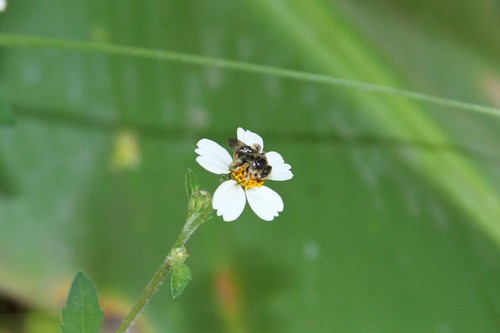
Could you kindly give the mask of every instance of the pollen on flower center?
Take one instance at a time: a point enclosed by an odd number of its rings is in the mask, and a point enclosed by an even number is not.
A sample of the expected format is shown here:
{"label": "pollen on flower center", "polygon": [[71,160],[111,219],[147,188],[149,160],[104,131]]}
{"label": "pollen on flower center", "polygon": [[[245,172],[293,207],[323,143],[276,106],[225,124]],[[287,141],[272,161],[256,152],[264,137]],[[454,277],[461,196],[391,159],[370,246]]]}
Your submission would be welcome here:
{"label": "pollen on flower center", "polygon": [[245,189],[251,189],[249,188],[259,187],[263,185],[265,181],[265,179],[257,179],[252,177],[251,173],[248,172],[248,164],[243,164],[242,166],[237,169],[233,171],[232,170],[231,176],[237,183]]}

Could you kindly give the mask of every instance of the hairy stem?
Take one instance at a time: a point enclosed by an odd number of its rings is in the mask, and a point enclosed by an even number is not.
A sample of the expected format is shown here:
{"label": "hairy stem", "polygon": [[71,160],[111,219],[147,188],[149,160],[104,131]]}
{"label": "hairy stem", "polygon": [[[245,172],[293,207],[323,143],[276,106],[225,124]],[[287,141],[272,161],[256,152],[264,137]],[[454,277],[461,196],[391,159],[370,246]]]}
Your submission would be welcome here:
{"label": "hairy stem", "polygon": [[[164,261],[146,287],[136,303],[124,319],[116,331],[116,333],[124,333],[133,325],[144,309],[147,304],[156,293],[161,285],[176,263],[180,261],[183,262],[187,256],[184,246],[191,236],[201,224],[208,220],[212,217],[211,197],[208,192],[198,190],[196,185],[195,189],[188,192],[189,197],[188,212],[188,217],[174,245]],[[194,177],[194,175],[191,176],[190,171],[188,171],[188,176]]]}
{"label": "hairy stem", "polygon": [[141,313],[149,301],[154,295],[158,289],[165,279],[167,275],[172,269],[173,260],[171,256],[169,255],[162,264],[153,277],[145,289],[137,302],[130,311],[121,323],[115,333],[123,333],[127,331],[134,323]]}

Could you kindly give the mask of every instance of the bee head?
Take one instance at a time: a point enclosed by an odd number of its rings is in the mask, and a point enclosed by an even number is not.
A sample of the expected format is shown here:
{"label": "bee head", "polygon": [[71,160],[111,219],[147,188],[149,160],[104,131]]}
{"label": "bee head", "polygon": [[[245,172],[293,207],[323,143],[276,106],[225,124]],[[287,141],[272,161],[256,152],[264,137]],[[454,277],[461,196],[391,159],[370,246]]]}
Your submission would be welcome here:
{"label": "bee head", "polygon": [[263,157],[258,157],[260,158],[256,158],[253,162],[253,168],[260,170],[266,167],[267,165],[267,160]]}

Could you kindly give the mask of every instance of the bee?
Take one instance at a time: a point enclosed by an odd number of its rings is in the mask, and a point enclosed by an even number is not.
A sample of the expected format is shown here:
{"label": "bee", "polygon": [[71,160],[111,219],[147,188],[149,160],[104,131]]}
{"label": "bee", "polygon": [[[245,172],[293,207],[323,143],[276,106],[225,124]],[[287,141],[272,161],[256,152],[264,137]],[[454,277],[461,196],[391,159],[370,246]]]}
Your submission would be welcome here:
{"label": "bee", "polygon": [[260,152],[261,148],[260,144],[254,144],[251,146],[245,144],[240,140],[231,138],[228,141],[229,146],[234,150],[233,158],[233,162],[230,167],[232,171],[236,170],[245,164],[248,164],[248,170],[254,178],[260,179],[264,179],[270,175],[272,168],[268,163],[266,156],[264,152]]}

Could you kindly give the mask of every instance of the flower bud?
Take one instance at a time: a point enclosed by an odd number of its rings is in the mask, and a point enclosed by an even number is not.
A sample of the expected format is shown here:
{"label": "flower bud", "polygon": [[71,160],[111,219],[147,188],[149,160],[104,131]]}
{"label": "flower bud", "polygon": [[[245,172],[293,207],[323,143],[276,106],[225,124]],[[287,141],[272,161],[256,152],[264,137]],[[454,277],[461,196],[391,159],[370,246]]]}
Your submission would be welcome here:
{"label": "flower bud", "polygon": [[189,199],[188,208],[190,213],[198,213],[203,215],[212,211],[212,197],[210,193],[206,191],[201,190],[194,191]]}

